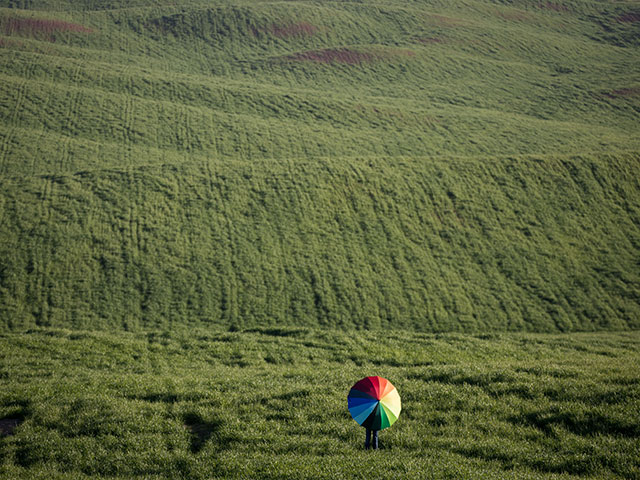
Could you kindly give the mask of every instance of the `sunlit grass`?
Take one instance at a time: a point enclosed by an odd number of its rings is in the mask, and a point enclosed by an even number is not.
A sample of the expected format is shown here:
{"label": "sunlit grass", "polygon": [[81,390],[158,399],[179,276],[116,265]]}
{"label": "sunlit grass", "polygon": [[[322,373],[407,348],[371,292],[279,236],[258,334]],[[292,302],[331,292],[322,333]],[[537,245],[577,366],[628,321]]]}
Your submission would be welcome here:
{"label": "sunlit grass", "polygon": [[[45,475],[188,478],[428,478],[635,478],[639,468],[640,379],[637,372],[638,334],[526,335],[520,334],[472,336],[368,332],[356,334],[308,329],[279,328],[234,332],[179,329],[171,334],[113,334],[44,330],[0,336],[0,417],[19,418],[21,422],[12,435],[0,438],[0,474],[5,478],[32,478]],[[370,373],[391,379],[402,397],[403,410],[397,423],[380,433],[381,451],[367,452],[363,450],[364,430],[349,417],[345,398],[352,384]]]}

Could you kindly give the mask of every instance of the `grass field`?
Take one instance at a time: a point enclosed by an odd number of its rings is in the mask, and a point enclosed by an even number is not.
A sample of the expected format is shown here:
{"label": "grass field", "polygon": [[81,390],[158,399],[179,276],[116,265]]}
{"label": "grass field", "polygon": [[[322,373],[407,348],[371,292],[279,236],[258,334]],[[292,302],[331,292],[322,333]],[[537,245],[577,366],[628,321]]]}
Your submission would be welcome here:
{"label": "grass field", "polygon": [[[111,334],[49,329],[0,335],[0,417],[20,422],[11,435],[0,437],[0,478],[260,478],[264,479],[409,478],[518,478],[543,479],[596,478],[640,478],[640,337],[639,333],[462,335],[458,334],[414,334],[398,332],[356,332],[284,327],[232,332],[184,329],[165,332]],[[345,399],[352,384],[369,374],[379,374],[394,382],[403,400],[403,410],[397,423],[380,433],[381,451],[364,451],[364,430],[350,418]]]}
{"label": "grass field", "polygon": [[[225,479],[640,479],[640,100],[640,10],[637,2],[577,0],[354,0],[350,1],[146,0],[0,0],[0,479],[144,478]],[[399,421],[380,435],[380,451],[363,451],[364,431],[349,416],[345,395],[356,381],[371,374],[387,377],[398,389],[404,405]]]}
{"label": "grass field", "polygon": [[422,1],[349,2],[135,1],[3,0],[0,5],[0,329],[18,331],[39,326],[108,330],[169,329],[176,325],[221,325],[238,329],[270,325],[480,332],[488,330],[553,332],[637,329],[640,325],[640,203],[638,11],[634,2],[558,1],[554,2]]}

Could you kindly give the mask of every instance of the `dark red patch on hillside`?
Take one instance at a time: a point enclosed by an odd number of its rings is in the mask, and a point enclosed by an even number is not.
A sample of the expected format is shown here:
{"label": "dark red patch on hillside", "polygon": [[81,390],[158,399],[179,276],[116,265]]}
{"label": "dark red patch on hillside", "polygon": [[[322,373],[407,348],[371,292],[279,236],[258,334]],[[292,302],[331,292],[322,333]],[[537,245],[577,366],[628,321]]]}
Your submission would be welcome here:
{"label": "dark red patch on hillside", "polygon": [[640,13],[627,13],[625,14],[620,16],[615,19],[620,23],[636,23],[640,22]]}
{"label": "dark red patch on hillside", "polygon": [[357,65],[365,63],[371,63],[380,57],[368,52],[363,52],[344,48],[342,49],[329,49],[301,52],[287,57],[287,59],[297,61],[305,61],[328,64],[337,63],[351,65]]}
{"label": "dark red patch on hillside", "polygon": [[559,12],[568,12],[569,8],[565,5],[564,5],[549,1],[545,1],[547,2],[540,2],[538,5],[539,8]]}
{"label": "dark red patch on hillside", "polygon": [[93,30],[82,25],[59,20],[13,17],[15,18],[7,18],[2,21],[2,33],[9,36],[14,35],[41,38],[51,41],[55,41],[55,34],[68,32],[77,33],[93,33]]}
{"label": "dark red patch on hillside", "polygon": [[292,38],[307,37],[314,35],[318,31],[318,27],[307,22],[300,22],[291,24],[283,25],[272,24],[265,30],[269,33],[279,38],[286,39]]}
{"label": "dark red patch on hillside", "polygon": [[608,93],[607,96],[611,98],[628,97],[633,97],[640,96],[640,87],[629,87],[631,88],[626,88],[614,90]]}

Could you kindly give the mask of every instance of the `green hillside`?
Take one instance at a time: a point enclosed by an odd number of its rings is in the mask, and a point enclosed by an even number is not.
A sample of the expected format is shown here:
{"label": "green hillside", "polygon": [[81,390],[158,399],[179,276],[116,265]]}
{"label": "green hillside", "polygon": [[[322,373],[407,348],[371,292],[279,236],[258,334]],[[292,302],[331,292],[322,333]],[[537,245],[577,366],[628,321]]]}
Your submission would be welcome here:
{"label": "green hillside", "polygon": [[554,1],[266,1],[62,0],[0,0],[0,330],[23,330],[37,326],[120,330],[216,325],[234,329],[283,325],[338,328],[394,328],[418,331],[559,331],[640,329],[640,9],[636,2]]}

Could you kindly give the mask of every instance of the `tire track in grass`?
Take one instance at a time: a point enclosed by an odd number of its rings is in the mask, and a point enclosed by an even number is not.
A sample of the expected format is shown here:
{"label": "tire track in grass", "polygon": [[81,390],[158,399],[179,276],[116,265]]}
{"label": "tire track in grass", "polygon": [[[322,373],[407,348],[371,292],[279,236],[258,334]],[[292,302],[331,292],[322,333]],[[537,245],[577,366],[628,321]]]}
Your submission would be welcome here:
{"label": "tire track in grass", "polygon": [[[133,119],[134,101],[133,96],[134,86],[133,77],[131,73],[131,65],[128,64],[123,67],[122,77],[125,81],[126,85],[123,101],[122,130],[122,136],[124,145],[123,152],[123,165],[132,166],[132,133]],[[130,39],[127,37],[123,46],[127,56],[131,57],[132,51]]]}
{"label": "tire track in grass", "polygon": [[151,304],[152,290],[152,283],[147,273],[140,269],[141,263],[141,229],[139,219],[139,210],[138,206],[140,195],[140,186],[136,174],[136,166],[128,165],[122,176],[122,181],[126,183],[126,198],[121,199],[116,206],[123,215],[116,220],[116,228],[121,229],[121,254],[125,269],[129,272],[131,293],[127,302],[127,307],[133,314],[124,320],[125,324],[130,321],[135,323],[133,317],[137,313],[143,316],[147,314],[146,310]]}
{"label": "tire track in grass", "polygon": [[[47,133],[45,129],[44,122],[38,131],[39,133],[36,142],[38,146],[40,151],[42,151],[45,144],[46,146],[47,137]],[[38,166],[43,162],[39,155],[33,155],[31,161],[30,170],[30,174],[36,176],[39,172]],[[68,139],[69,145],[72,139]],[[67,149],[69,146],[67,144]]]}
{"label": "tire track in grass", "polygon": [[202,69],[201,73],[207,73],[208,69],[208,62],[203,52],[203,40],[199,40],[193,43],[194,49],[199,61],[201,69]]}
{"label": "tire track in grass", "polygon": [[238,256],[237,245],[238,243],[236,239],[238,236],[232,218],[230,201],[222,201],[224,218],[226,225],[226,229],[229,254],[226,264],[227,272],[224,278],[229,282],[225,285],[224,292],[224,296],[226,308],[225,312],[227,321],[231,325],[237,325],[240,329],[245,325],[239,315],[238,280],[236,273],[236,263]]}
{"label": "tire track in grass", "polygon": [[51,218],[51,206],[54,187],[54,177],[50,175],[45,175],[47,176],[42,177],[42,187],[40,193],[40,215],[47,223]]}
{"label": "tire track in grass", "polygon": [[8,123],[12,126],[5,137],[1,147],[0,148],[0,174],[6,173],[8,168],[7,164],[11,145],[16,137],[18,122],[18,116],[23,106],[31,78],[36,67],[36,63],[31,61],[25,72],[22,80],[18,88],[15,96],[16,100],[15,106],[12,112]]}
{"label": "tire track in grass", "polygon": [[59,173],[64,173],[65,169],[65,165],[69,165],[71,162],[71,137],[66,137],[63,141],[60,148],[60,156],[59,169]]}
{"label": "tire track in grass", "polygon": [[[4,195],[0,195],[0,231],[3,231],[3,228],[6,228],[5,223],[5,218],[7,218],[7,199]],[[8,220],[10,221],[10,216]]]}
{"label": "tire track in grass", "polygon": [[234,248],[234,232],[227,199],[224,192],[227,187],[224,182],[230,180],[223,176],[217,177],[212,168],[211,159],[204,159],[205,169],[208,178],[210,199],[212,208],[219,207],[217,213],[222,214],[210,216],[216,219],[213,233],[219,235],[218,242],[221,246],[221,251],[229,254],[219,256],[219,268],[223,273],[220,277],[220,290],[219,295],[221,320],[227,325],[241,329],[242,325],[238,313],[239,309],[238,302],[238,289],[237,280],[234,269],[234,263],[236,256]]}
{"label": "tire track in grass", "polygon": [[184,132],[184,149],[189,153],[191,153],[192,149],[191,127],[190,126],[189,111],[186,106],[182,109],[182,113],[184,117],[182,120]]}
{"label": "tire track in grass", "polygon": [[[46,266],[43,265],[42,268],[34,267],[36,271],[36,296],[37,300],[36,304],[40,306],[40,308],[35,320],[36,326],[48,326],[48,304],[47,297],[45,293],[46,283],[45,284],[46,270]],[[44,258],[40,260],[44,262]]]}
{"label": "tire track in grass", "polygon": [[132,95],[127,95],[125,99],[124,112],[124,118],[123,133],[125,146],[124,150],[125,156],[124,160],[126,165],[132,165],[133,159],[132,160],[133,128],[133,120],[134,116],[133,114],[135,107]]}
{"label": "tire track in grass", "polygon": [[138,259],[140,256],[141,247],[140,234],[140,223],[138,217],[137,202],[132,202],[130,206],[129,205],[128,216],[129,248],[132,254],[133,259]]}
{"label": "tire track in grass", "polygon": [[60,173],[64,172],[65,166],[71,164],[71,137],[73,137],[75,129],[75,122],[78,116],[78,108],[81,103],[82,91],[79,87],[80,84],[81,66],[79,63],[74,71],[71,87],[75,87],[66,114],[66,120],[64,128],[68,135],[61,145],[59,168]]}
{"label": "tire track in grass", "polygon": [[7,169],[8,153],[10,149],[10,146],[15,136],[17,128],[12,126],[7,132],[3,137],[4,137],[0,146],[0,175],[3,175],[7,173]]}
{"label": "tire track in grass", "polygon": [[[29,83],[29,79],[30,75],[25,74],[25,75],[16,93],[16,104],[14,108],[13,112],[11,116],[10,122],[15,125],[18,119],[18,113],[22,108],[28,87]],[[33,69],[33,67],[30,68]]]}
{"label": "tire track in grass", "polygon": [[[125,81],[126,86],[123,93],[121,122],[122,148],[122,165],[125,166],[128,185],[128,208],[122,205],[125,215],[122,236],[122,254],[126,263],[138,263],[140,256],[140,243],[138,213],[138,205],[140,194],[139,186],[135,176],[135,166],[133,162],[133,123],[135,104],[133,96],[134,84],[131,72],[131,65],[125,65],[122,72],[122,77]],[[141,298],[148,294],[148,282],[140,278],[139,291]],[[128,37],[124,46],[127,55],[131,55],[131,44]]]}
{"label": "tire track in grass", "polygon": [[128,66],[124,68],[123,76],[128,79],[127,83],[128,83],[126,91],[124,95],[123,102],[122,127],[123,149],[123,165],[132,166],[132,150],[133,136],[132,132],[133,124],[134,99],[132,94],[133,90],[133,82],[130,73],[130,67]]}
{"label": "tire track in grass", "polygon": [[127,166],[127,173],[129,185],[129,196],[130,200],[128,224],[130,247],[131,252],[134,259],[140,258],[140,224],[138,218],[138,204],[140,197],[140,189],[134,173],[135,167],[133,157],[133,142],[134,144],[133,132],[135,101],[133,95],[134,84],[128,65],[123,73],[127,79],[127,92],[124,99],[123,118],[123,131],[124,153],[123,164]]}
{"label": "tire track in grass", "polygon": [[[41,155],[46,157],[47,153],[43,151],[42,147],[41,147],[46,137],[46,127],[44,119],[41,119],[40,126],[39,128],[33,130],[39,132],[38,138],[36,144],[38,147],[38,151]],[[38,173],[37,165],[41,160],[40,155],[32,155],[31,172],[32,176]],[[54,96],[48,95],[42,103],[41,108],[42,111],[48,111],[49,105]],[[62,149],[66,148],[68,153],[68,149],[71,142],[71,138],[67,138],[66,144]],[[36,63],[35,61],[31,63],[34,72],[36,67]],[[29,80],[33,80],[32,75],[29,75]],[[54,160],[52,157],[52,165]]]}

